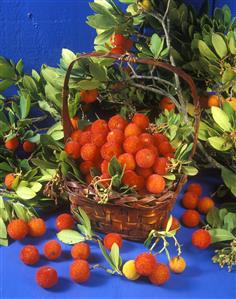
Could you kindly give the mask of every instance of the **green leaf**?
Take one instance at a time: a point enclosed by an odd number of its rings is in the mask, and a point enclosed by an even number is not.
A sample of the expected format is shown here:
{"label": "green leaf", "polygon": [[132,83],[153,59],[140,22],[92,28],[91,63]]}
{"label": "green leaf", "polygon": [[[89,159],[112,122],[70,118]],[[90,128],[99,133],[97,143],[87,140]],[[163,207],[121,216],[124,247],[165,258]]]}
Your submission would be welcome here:
{"label": "green leaf", "polygon": [[236,74],[232,69],[228,68],[224,71],[224,72],[222,76],[222,83],[224,84],[233,80],[236,79]]}
{"label": "green leaf", "polygon": [[84,225],[85,225],[89,232],[90,230],[91,232],[91,223],[89,218],[85,211],[80,207],[78,209],[81,217],[83,220]]}
{"label": "green leaf", "polygon": [[15,83],[13,82],[15,81],[13,81],[9,79],[5,79],[5,80],[0,81],[0,92],[4,92],[6,90]]}
{"label": "green leaf", "polygon": [[216,52],[221,59],[225,57],[228,53],[228,49],[226,43],[224,39],[220,34],[214,33],[212,35],[212,43]]}
{"label": "green leaf", "polygon": [[206,217],[207,222],[209,223],[212,228],[220,228],[222,226],[223,222],[220,217],[219,213],[219,209],[214,207],[208,212],[208,213]]}
{"label": "green leaf", "polygon": [[106,250],[103,245],[101,241],[99,240],[98,239],[98,243],[103,255],[113,270],[117,269],[115,267],[115,266],[112,261]]}
{"label": "green leaf", "polygon": [[22,186],[18,186],[17,190],[16,188],[16,193],[21,199],[28,200],[34,198],[36,195],[36,193],[30,188]]}
{"label": "green leaf", "polygon": [[28,75],[24,75],[23,79],[22,83],[23,82],[24,89],[25,88],[29,90],[29,91],[33,93],[37,93],[38,91],[37,85],[36,84],[34,80],[35,79],[33,79],[29,76]]}
{"label": "green leaf", "polygon": [[65,65],[69,66],[70,63],[75,59],[76,59],[76,56],[71,50],[64,48],[62,50],[62,58],[65,64]]}
{"label": "green leaf", "polygon": [[182,166],[183,173],[190,176],[194,176],[198,173],[198,169],[192,166]]}
{"label": "green leaf", "polygon": [[236,55],[236,37],[232,36],[231,36],[229,40],[229,49],[231,53],[231,54]]}
{"label": "green leaf", "polygon": [[89,80],[81,80],[77,85],[78,88],[82,90],[90,90],[98,88],[100,84],[100,81],[93,79]]}
{"label": "green leaf", "polygon": [[85,241],[85,237],[78,232],[74,230],[63,230],[58,233],[57,234],[58,239],[62,242],[66,244],[74,244]]}
{"label": "green leaf", "polygon": [[43,187],[41,183],[37,182],[30,182],[29,185],[32,190],[37,193],[38,192],[43,188],[41,187]]}
{"label": "green leaf", "polygon": [[0,245],[3,246],[8,246],[8,239],[4,239],[0,238]]}
{"label": "green leaf", "polygon": [[232,171],[224,167],[223,167],[221,171],[221,174],[225,184],[230,190],[233,194],[235,197],[236,195],[236,173],[235,173]]}
{"label": "green leaf", "polygon": [[98,35],[97,36],[94,41],[94,44],[98,45],[100,44],[104,44],[110,37],[114,31],[113,27],[112,29],[109,29],[104,31]]}
{"label": "green leaf", "polygon": [[228,115],[220,108],[215,106],[211,108],[211,112],[214,120],[223,130],[228,131],[232,129],[230,122]]}
{"label": "green leaf", "polygon": [[161,39],[156,33],[154,34],[153,34],[151,38],[150,49],[154,56],[154,58],[158,58],[160,54],[163,49],[164,43],[164,39]]}
{"label": "green leaf", "polygon": [[211,241],[212,245],[214,243],[220,242],[229,241],[234,239],[234,235],[230,232],[224,229],[223,229],[217,228],[219,229],[213,229],[209,230],[209,232],[211,236],[212,240]]}
{"label": "green leaf", "polygon": [[27,221],[26,212],[23,205],[19,203],[15,203],[13,206],[13,208],[16,214],[17,218],[21,219],[25,221]]}
{"label": "green leaf", "polygon": [[236,214],[234,213],[230,213],[232,212],[228,213],[229,214],[225,215],[224,220],[224,228],[229,231],[232,232],[236,227]]}
{"label": "green leaf", "polygon": [[57,169],[58,167],[59,166],[55,163],[54,163],[47,161],[36,158],[34,159],[32,159],[32,163],[37,166],[40,167],[47,169],[47,168],[52,169]]}
{"label": "green leaf", "polygon": [[116,268],[117,269],[119,269],[119,259],[120,261],[119,256],[120,258],[119,251],[119,246],[115,243],[114,242],[111,248],[110,257],[112,261],[112,262]]}
{"label": "green leaf", "polygon": [[0,57],[0,78],[3,79],[12,79],[12,80],[16,79],[15,69],[13,67],[9,62],[4,59]]}
{"label": "green leaf", "polygon": [[17,62],[16,67],[16,69],[19,74],[22,75],[23,73],[23,68],[24,64],[22,59],[21,59]]}
{"label": "green leaf", "polygon": [[27,117],[30,111],[31,101],[29,96],[25,97],[22,94],[20,97],[20,104],[21,118],[24,119]]}
{"label": "green leaf", "polygon": [[213,53],[204,41],[200,40],[198,42],[198,47],[201,54],[201,55],[205,57],[209,60],[213,62],[216,62],[218,60],[217,56]]}
{"label": "green leaf", "polygon": [[208,140],[211,146],[215,149],[219,151],[226,151],[233,147],[232,146],[231,144],[226,142],[226,141],[223,137],[219,137],[215,136],[216,137],[212,137],[208,138]]}
{"label": "green leaf", "polygon": [[106,68],[102,66],[97,63],[92,63],[89,65],[89,69],[91,74],[95,80],[102,81],[107,81],[107,75]]}
{"label": "green leaf", "polygon": [[6,239],[7,237],[7,233],[6,226],[2,218],[0,218],[0,238],[2,239]]}
{"label": "green leaf", "polygon": [[123,170],[116,157],[113,157],[110,161],[108,167],[109,174],[113,177],[113,176],[117,175],[121,175],[123,171]]}
{"label": "green leaf", "polygon": [[113,28],[117,25],[116,20],[112,15],[106,15],[104,18],[104,15],[100,14],[95,14],[97,15],[88,16],[87,19],[87,24],[96,29],[108,29]]}
{"label": "green leaf", "polygon": [[2,170],[8,172],[12,172],[13,170],[13,168],[6,162],[1,162],[0,165],[0,170]]}
{"label": "green leaf", "polygon": [[177,178],[176,177],[174,174],[170,173],[170,174],[163,175],[163,177],[167,179],[168,180],[173,181]]}

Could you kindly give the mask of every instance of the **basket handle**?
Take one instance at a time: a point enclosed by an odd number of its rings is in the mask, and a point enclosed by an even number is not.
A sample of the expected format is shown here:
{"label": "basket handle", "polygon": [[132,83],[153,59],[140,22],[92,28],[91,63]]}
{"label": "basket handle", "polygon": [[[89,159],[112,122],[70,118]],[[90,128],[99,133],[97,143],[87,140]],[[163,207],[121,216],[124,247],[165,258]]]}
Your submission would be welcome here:
{"label": "basket handle", "polygon": [[68,102],[69,92],[69,81],[71,72],[75,63],[81,59],[94,57],[101,58],[109,58],[126,62],[138,63],[148,65],[152,65],[169,71],[176,74],[187,82],[191,91],[191,95],[193,99],[193,103],[195,107],[194,114],[194,135],[192,151],[191,151],[189,159],[192,159],[195,153],[197,145],[200,119],[200,110],[199,95],[198,97],[196,86],[191,76],[186,73],[181,69],[173,66],[169,64],[158,60],[142,58],[138,58],[134,56],[124,55],[117,55],[101,52],[93,52],[91,53],[81,54],[78,58],[74,59],[70,64],[67,70],[66,75],[64,80],[64,84],[62,94],[63,105],[62,108],[62,120],[63,124],[64,136],[65,142],[69,137],[73,131],[73,127],[70,119],[69,112]]}

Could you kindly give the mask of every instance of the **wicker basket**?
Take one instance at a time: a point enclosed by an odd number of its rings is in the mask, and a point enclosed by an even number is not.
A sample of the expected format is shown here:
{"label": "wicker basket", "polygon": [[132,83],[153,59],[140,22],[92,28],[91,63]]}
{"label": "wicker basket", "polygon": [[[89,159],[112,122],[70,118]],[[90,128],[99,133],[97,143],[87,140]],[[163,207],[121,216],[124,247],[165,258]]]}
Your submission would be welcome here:
{"label": "wicker basket", "polygon": [[[99,204],[95,191],[91,185],[87,186],[76,181],[69,180],[65,178],[65,187],[68,193],[69,199],[71,203],[71,209],[72,213],[79,206],[83,208],[90,218],[94,229],[104,233],[113,232],[121,234],[124,238],[137,241],[143,241],[152,229],[160,229],[163,223],[168,217],[174,205],[177,196],[187,179],[186,175],[182,177],[170,187],[172,188],[167,189],[161,194],[157,195],[149,194],[144,195],[134,194],[122,196],[115,191],[109,198],[109,203],[103,204]],[[129,62],[153,65],[175,73],[187,82],[190,88],[195,108],[195,120],[194,127],[195,131],[192,151],[189,158],[192,159],[196,149],[200,115],[199,100],[194,82],[191,77],[182,70],[160,61],[149,59],[140,59],[128,56],[120,56],[95,52],[96,53],[83,54],[72,62],[69,67],[66,74],[63,91],[63,105],[62,116],[65,139],[66,142],[73,130],[68,111],[69,82],[70,74],[74,65],[79,59],[91,57],[112,58],[116,60],[120,60]]]}

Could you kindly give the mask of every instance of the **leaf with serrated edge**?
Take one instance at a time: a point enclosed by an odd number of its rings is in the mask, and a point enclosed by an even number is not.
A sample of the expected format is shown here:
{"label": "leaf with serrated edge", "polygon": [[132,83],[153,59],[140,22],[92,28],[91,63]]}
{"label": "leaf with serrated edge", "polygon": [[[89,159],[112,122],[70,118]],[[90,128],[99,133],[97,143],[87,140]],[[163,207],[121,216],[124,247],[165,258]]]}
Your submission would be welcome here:
{"label": "leaf with serrated edge", "polygon": [[74,244],[79,243],[85,241],[85,237],[78,232],[74,230],[63,230],[58,233],[57,234],[58,239],[62,242],[66,244]]}

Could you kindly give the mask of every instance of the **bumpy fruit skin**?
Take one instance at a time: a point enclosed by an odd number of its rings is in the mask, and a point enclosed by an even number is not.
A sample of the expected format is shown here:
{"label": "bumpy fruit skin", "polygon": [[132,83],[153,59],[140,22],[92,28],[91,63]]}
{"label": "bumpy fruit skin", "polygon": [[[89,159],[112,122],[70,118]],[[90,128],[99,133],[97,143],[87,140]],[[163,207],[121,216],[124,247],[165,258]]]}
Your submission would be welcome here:
{"label": "bumpy fruit skin", "polygon": [[86,143],[88,144],[84,144],[81,148],[80,154],[82,159],[85,161],[90,161],[95,160],[98,154],[98,149],[96,145],[92,143]]}
{"label": "bumpy fruit skin", "polygon": [[137,152],[135,158],[137,165],[142,168],[150,168],[154,165],[156,157],[152,150],[148,149],[149,148],[144,148]]}
{"label": "bumpy fruit skin", "polygon": [[137,273],[135,265],[135,261],[134,260],[130,260],[126,262],[123,266],[122,271],[125,277],[130,280],[137,280],[140,276],[141,275]]}
{"label": "bumpy fruit skin", "polygon": [[36,280],[37,284],[43,288],[50,288],[56,285],[58,281],[58,276],[57,272],[54,268],[46,266],[39,268],[37,272],[36,273]]}
{"label": "bumpy fruit skin", "polygon": [[199,224],[200,220],[200,215],[197,211],[193,210],[188,210],[184,212],[181,219],[182,219],[183,224],[187,227],[195,227]]}
{"label": "bumpy fruit skin", "polygon": [[149,126],[149,119],[146,115],[139,113],[135,113],[132,119],[132,122],[136,124],[140,129],[141,127],[141,130],[144,130],[148,128]]}
{"label": "bumpy fruit skin", "polygon": [[31,245],[26,245],[25,248],[24,246],[20,252],[20,258],[23,263],[27,265],[33,265],[37,263],[39,261],[40,257],[38,249],[35,246]]}
{"label": "bumpy fruit skin", "polygon": [[82,283],[88,280],[90,276],[90,270],[88,262],[80,259],[73,262],[70,267],[70,276],[72,280],[78,283]]}
{"label": "bumpy fruit skin", "polygon": [[[170,230],[175,230],[180,229],[181,226],[178,219],[176,217],[172,217],[172,222]],[[169,218],[165,219],[165,220],[162,225],[163,228],[166,229],[168,222]]]}
{"label": "bumpy fruit skin", "polygon": [[159,154],[165,156],[165,155],[173,152],[173,149],[169,142],[163,141],[165,142],[160,143],[158,146],[158,150]]}
{"label": "bumpy fruit skin", "polygon": [[120,247],[118,248],[121,248],[123,243],[123,241],[121,235],[120,235],[116,233],[109,233],[106,235],[105,236],[103,240],[104,246],[109,250],[111,250],[112,245],[115,243]]}
{"label": "bumpy fruit skin", "polygon": [[103,160],[101,164],[101,172],[104,173],[108,173],[109,171],[108,170],[109,162],[105,160]]}
{"label": "bumpy fruit skin", "polygon": [[134,123],[129,123],[126,127],[124,131],[125,138],[129,137],[130,136],[139,136],[142,132],[142,131],[139,126],[138,126]]}
{"label": "bumpy fruit skin", "polygon": [[94,90],[84,90],[80,92],[80,97],[82,102],[87,103],[92,103],[96,101],[98,96],[98,90],[96,89],[92,89]]}
{"label": "bumpy fruit skin", "polygon": [[29,231],[29,235],[33,237],[38,237],[43,236],[46,232],[46,225],[43,219],[39,218],[32,218],[28,223]]}
{"label": "bumpy fruit skin", "polygon": [[108,126],[111,131],[115,129],[118,129],[124,131],[124,130],[128,123],[127,120],[124,119],[121,115],[117,114],[117,115],[112,116],[108,122]]}
{"label": "bumpy fruit skin", "polygon": [[107,136],[107,140],[108,142],[119,143],[119,144],[123,143],[124,139],[124,134],[121,130],[117,129],[113,129],[115,130],[110,131]]}
{"label": "bumpy fruit skin", "polygon": [[130,137],[126,138],[123,144],[124,151],[127,153],[134,154],[138,151],[142,149],[142,145],[138,137],[136,136],[128,136]]}
{"label": "bumpy fruit skin", "polygon": [[157,146],[163,142],[168,142],[168,140],[166,136],[160,133],[154,133],[153,135],[155,142],[156,146]]}
{"label": "bumpy fruit skin", "polygon": [[140,176],[144,177],[145,179],[151,175],[153,174],[153,170],[150,168],[146,168],[148,169],[137,167],[136,170],[137,174]]}
{"label": "bumpy fruit skin", "polygon": [[58,259],[61,255],[62,250],[61,246],[59,242],[55,240],[49,240],[44,246],[44,254],[46,258],[50,260],[54,260]]}
{"label": "bumpy fruit skin", "polygon": [[137,173],[132,170],[126,170],[122,178],[122,182],[123,184],[134,188],[138,191],[143,190],[145,185],[145,182],[144,177],[141,176],[136,174]]}
{"label": "bumpy fruit skin", "polygon": [[154,145],[154,139],[152,135],[148,133],[142,133],[139,137],[139,139],[143,147],[147,147],[151,145]]}
{"label": "bumpy fruit skin", "polygon": [[211,208],[212,209],[215,205],[215,202],[209,197],[204,197],[200,200],[199,201],[197,207],[200,213],[207,214]]}
{"label": "bumpy fruit skin", "polygon": [[150,253],[142,253],[138,255],[135,260],[135,266],[137,273],[143,276],[150,276],[153,271],[157,263],[156,258]]}
{"label": "bumpy fruit skin", "polygon": [[153,174],[147,178],[146,185],[146,189],[151,193],[158,194],[163,192],[165,188],[166,184],[164,178],[161,176],[157,174]]}
{"label": "bumpy fruit skin", "polygon": [[70,137],[71,137],[72,141],[76,141],[76,142],[80,143],[81,136],[82,132],[80,129],[76,129],[78,130],[73,131]]}
{"label": "bumpy fruit skin", "polygon": [[29,229],[29,228],[26,222],[20,219],[16,219],[14,220],[13,220],[8,224],[7,229],[8,235],[14,240],[20,240],[25,238],[28,233]]}
{"label": "bumpy fruit skin", "polygon": [[183,258],[179,256],[176,256],[172,258],[169,262],[169,266],[172,272],[177,273],[181,273],[185,270],[186,266],[186,262],[185,262],[184,258]]}
{"label": "bumpy fruit skin", "polygon": [[12,190],[13,186],[13,183],[15,178],[15,174],[14,173],[10,173],[6,175],[4,181],[4,183],[5,185],[8,190]]}
{"label": "bumpy fruit skin", "polygon": [[65,144],[65,151],[69,157],[70,157],[76,160],[77,159],[80,157],[80,144],[78,142],[74,141],[70,141]]}
{"label": "bumpy fruit skin", "polygon": [[36,147],[36,144],[31,142],[27,140],[25,142],[24,140],[23,147],[23,148],[26,153],[30,153],[34,151]]}
{"label": "bumpy fruit skin", "polygon": [[7,141],[5,141],[5,147],[9,150],[13,151],[17,149],[19,145],[19,141],[17,137],[15,137]]}
{"label": "bumpy fruit skin", "polygon": [[64,213],[57,216],[56,221],[56,227],[58,231],[60,231],[66,229],[72,229],[74,226],[74,222],[75,224],[73,217],[70,215],[72,214]]}
{"label": "bumpy fruit skin", "polygon": [[162,99],[159,105],[159,106],[161,110],[165,110],[165,109],[169,111],[174,110],[175,108],[175,104],[169,99],[171,98],[165,97],[163,98]]}
{"label": "bumpy fruit skin", "polygon": [[164,157],[158,157],[155,161],[154,166],[153,164],[153,169],[155,173],[161,175],[165,175],[167,172],[168,168],[167,159]]}
{"label": "bumpy fruit skin", "polygon": [[105,144],[107,140],[106,141],[107,136],[106,133],[93,133],[92,131],[91,139],[91,143],[92,143],[99,148],[104,144]]}
{"label": "bumpy fruit skin", "polygon": [[210,233],[207,230],[201,229],[197,230],[192,234],[192,244],[198,248],[200,249],[204,249],[208,248],[211,243],[211,237]]}
{"label": "bumpy fruit skin", "polygon": [[122,154],[118,157],[118,161],[121,166],[127,170],[134,170],[136,166],[136,163],[133,155],[128,153],[123,153],[125,154]]}
{"label": "bumpy fruit skin", "polygon": [[216,95],[211,95],[210,97],[209,95],[208,102],[208,107],[210,108],[214,106],[215,106],[219,107],[220,105],[220,100],[218,96]]}
{"label": "bumpy fruit skin", "polygon": [[151,282],[152,283],[156,285],[162,285],[166,283],[169,279],[170,277],[170,273],[169,269],[167,265],[162,263],[157,263],[152,273],[148,277]]}
{"label": "bumpy fruit skin", "polygon": [[84,131],[81,133],[80,140],[79,144],[82,145],[87,144],[85,143],[90,143],[91,141],[92,134],[90,130],[86,131]]}
{"label": "bumpy fruit skin", "polygon": [[101,151],[101,155],[104,160],[110,161],[114,156],[117,157],[122,153],[121,148],[119,144],[115,143],[111,143],[107,142],[102,147],[100,153]]}
{"label": "bumpy fruit skin", "polygon": [[183,199],[182,198],[182,203],[183,207],[185,207],[187,209],[192,209],[192,210],[196,208],[198,203],[198,196],[194,193],[189,191],[185,193]]}
{"label": "bumpy fruit skin", "polygon": [[72,247],[71,252],[71,256],[72,254],[73,259],[78,259],[87,260],[90,255],[90,248],[88,244],[84,242],[81,242],[76,244]]}
{"label": "bumpy fruit skin", "polygon": [[108,132],[108,126],[106,121],[102,119],[99,119],[97,120],[92,123],[91,130],[91,132],[95,134],[98,133],[107,134]]}
{"label": "bumpy fruit skin", "polygon": [[83,175],[85,175],[89,174],[91,169],[95,166],[94,163],[95,162],[89,161],[85,161],[81,162],[79,167],[80,171]]}
{"label": "bumpy fruit skin", "polygon": [[198,196],[201,196],[202,192],[202,186],[200,184],[196,183],[191,183],[193,184],[190,184],[187,191],[193,192],[194,193]]}

